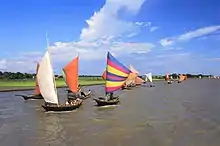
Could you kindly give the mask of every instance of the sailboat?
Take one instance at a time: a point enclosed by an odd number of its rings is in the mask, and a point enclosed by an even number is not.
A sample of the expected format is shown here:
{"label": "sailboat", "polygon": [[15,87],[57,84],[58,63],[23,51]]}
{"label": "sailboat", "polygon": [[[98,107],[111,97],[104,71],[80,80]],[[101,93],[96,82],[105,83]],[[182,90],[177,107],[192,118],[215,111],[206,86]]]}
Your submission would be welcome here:
{"label": "sailboat", "polygon": [[73,110],[80,107],[82,104],[82,100],[76,100],[73,102],[66,104],[60,104],[58,98],[57,91],[56,87],[55,80],[51,63],[49,51],[48,53],[48,49],[45,54],[40,63],[37,79],[39,86],[40,91],[44,99],[45,103],[46,104],[41,106],[46,110],[44,111],[68,111]]}
{"label": "sailboat", "polygon": [[185,80],[185,76],[181,74],[180,76],[179,74],[179,79],[177,83],[182,83],[183,80]]}
{"label": "sailboat", "polygon": [[[70,88],[66,91],[68,92],[67,95],[70,100],[73,99],[70,97],[75,97],[75,98],[77,97],[78,87],[79,83],[78,85],[78,64],[79,56],[78,56],[75,58],[70,62],[62,69],[63,73],[63,76],[67,85]],[[78,98],[86,99],[90,97],[91,96],[90,92],[89,94],[85,94],[85,96],[81,97],[81,96]]]}
{"label": "sailboat", "polygon": [[139,86],[144,83],[144,80],[139,77],[138,78],[139,73],[131,64],[130,67],[131,72],[135,74],[136,76],[134,80],[135,85],[138,86]]}
{"label": "sailboat", "polygon": [[35,89],[34,94],[32,95],[23,95],[17,94],[14,96],[21,96],[25,99],[23,100],[34,99],[43,99],[43,98],[40,92],[38,84],[37,77],[39,67],[39,63],[37,63],[36,74]]}
{"label": "sailboat", "polygon": [[165,82],[166,80],[168,84],[172,84],[172,81],[170,79],[169,74],[166,74],[165,77]]}
{"label": "sailboat", "polygon": [[99,97],[98,99],[94,99],[96,102],[98,106],[113,105],[115,105],[119,103],[119,96],[117,96],[113,97],[113,93],[121,89],[121,88],[128,76],[128,75],[132,72],[117,60],[116,59],[116,58],[112,56],[110,52],[108,52],[107,55],[106,76],[105,85],[105,89],[106,95],[110,95],[110,99],[106,99],[106,97]]}
{"label": "sailboat", "polygon": [[126,80],[125,81],[125,82],[122,87],[122,91],[123,90],[127,89],[125,90],[131,90],[132,86],[133,88],[135,84],[135,78],[138,76],[136,74],[131,72],[128,76]]}
{"label": "sailboat", "polygon": [[150,82],[150,87],[155,87],[155,84],[153,84],[152,75],[152,73],[147,73],[149,74],[145,74],[145,82]]}

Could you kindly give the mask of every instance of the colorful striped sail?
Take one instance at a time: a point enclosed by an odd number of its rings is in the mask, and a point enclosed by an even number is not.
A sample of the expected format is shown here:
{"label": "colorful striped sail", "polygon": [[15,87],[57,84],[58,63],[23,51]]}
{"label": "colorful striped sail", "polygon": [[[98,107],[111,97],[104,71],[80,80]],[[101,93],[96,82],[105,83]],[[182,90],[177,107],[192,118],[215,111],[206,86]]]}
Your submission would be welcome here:
{"label": "colorful striped sail", "polygon": [[109,51],[107,55],[107,59],[106,76],[106,89],[105,87],[106,93],[112,93],[118,90],[120,90],[128,76],[131,72],[131,71],[112,56],[110,52]]}

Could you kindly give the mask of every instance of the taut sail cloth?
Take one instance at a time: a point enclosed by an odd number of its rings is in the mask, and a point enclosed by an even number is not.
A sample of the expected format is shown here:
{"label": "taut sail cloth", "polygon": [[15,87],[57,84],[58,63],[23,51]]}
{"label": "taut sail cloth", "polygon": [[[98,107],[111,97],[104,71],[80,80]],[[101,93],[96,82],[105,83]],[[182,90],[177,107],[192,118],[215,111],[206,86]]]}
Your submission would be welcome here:
{"label": "taut sail cloth", "polygon": [[134,73],[130,73],[128,76],[128,77],[125,82],[125,84],[126,86],[132,83],[135,83],[135,78],[138,76]]}
{"label": "taut sail cloth", "polygon": [[41,94],[40,93],[40,91],[37,79],[38,71],[39,67],[39,63],[37,63],[36,74],[36,82],[34,94],[37,95]]}
{"label": "taut sail cloth", "polygon": [[43,97],[46,102],[51,103],[58,104],[58,99],[55,88],[54,78],[53,71],[50,59],[50,56],[48,51],[46,51],[46,52],[40,63],[40,66],[39,66],[37,78],[40,90],[41,93]]}
{"label": "taut sail cloth", "polygon": [[128,76],[128,75],[132,72],[112,56],[110,52],[109,51],[107,55],[107,59],[106,76],[106,85],[105,89],[106,93],[112,93],[118,90],[120,90]]}
{"label": "taut sail cloth", "polygon": [[146,78],[145,77],[145,81],[148,81],[152,83],[153,82],[152,77],[152,73],[145,74]]}
{"label": "taut sail cloth", "polygon": [[66,77],[66,82],[70,90],[75,93],[77,92],[78,84],[78,59],[79,57],[78,56],[75,58],[68,64],[63,68],[64,73]]}
{"label": "taut sail cloth", "polygon": [[102,75],[103,80],[106,80],[106,71],[105,69]]}
{"label": "taut sail cloth", "polygon": [[62,69],[62,73],[65,83],[67,84],[66,80],[66,76],[63,70]]}
{"label": "taut sail cloth", "polygon": [[139,77],[136,77],[135,80],[135,84],[140,85],[144,83],[144,80]]}
{"label": "taut sail cloth", "polygon": [[165,77],[165,81],[169,81],[169,74],[166,74]]}
{"label": "taut sail cloth", "polygon": [[181,81],[185,80],[185,76],[183,76],[182,73],[179,77],[179,81]]}
{"label": "taut sail cloth", "polygon": [[130,67],[131,72],[135,73],[138,77],[139,73],[131,64]]}

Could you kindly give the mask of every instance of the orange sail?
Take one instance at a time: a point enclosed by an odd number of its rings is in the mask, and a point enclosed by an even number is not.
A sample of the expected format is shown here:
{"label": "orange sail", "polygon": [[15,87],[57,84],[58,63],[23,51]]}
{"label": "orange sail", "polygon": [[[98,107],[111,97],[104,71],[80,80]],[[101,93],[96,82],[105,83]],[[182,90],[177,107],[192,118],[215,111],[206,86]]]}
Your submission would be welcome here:
{"label": "orange sail", "polygon": [[145,82],[144,81],[144,80],[139,77],[136,77],[135,79],[135,83],[136,85],[140,85]]}
{"label": "orange sail", "polygon": [[131,72],[135,73],[137,75],[137,77],[139,73],[131,64],[130,67]]}
{"label": "orange sail", "polygon": [[185,76],[181,75],[179,77],[179,81],[181,81],[185,80]]}
{"label": "orange sail", "polygon": [[34,94],[37,95],[41,94],[40,93],[39,84],[38,86],[37,76],[39,67],[39,63],[37,63],[36,74],[36,82]]}
{"label": "orange sail", "polygon": [[106,70],[105,70],[102,75],[103,80],[106,80]]}
{"label": "orange sail", "polygon": [[134,73],[130,73],[128,76],[128,77],[125,82],[125,86],[126,86],[132,83],[135,83],[135,78],[138,76]]}
{"label": "orange sail", "polygon": [[77,92],[78,84],[78,59],[79,57],[78,56],[74,59],[68,64],[63,68],[63,70],[66,76],[66,82],[70,90],[75,93]]}

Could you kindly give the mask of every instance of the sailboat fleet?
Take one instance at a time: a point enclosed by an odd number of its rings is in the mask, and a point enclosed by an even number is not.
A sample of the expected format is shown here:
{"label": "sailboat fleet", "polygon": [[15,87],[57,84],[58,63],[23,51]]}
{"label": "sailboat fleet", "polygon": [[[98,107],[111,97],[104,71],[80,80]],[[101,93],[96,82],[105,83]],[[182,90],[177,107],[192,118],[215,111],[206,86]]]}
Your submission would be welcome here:
{"label": "sailboat fleet", "polygon": [[[78,93],[82,91],[80,91],[80,87],[78,79],[78,72],[79,56],[78,56],[68,63],[62,70],[64,79],[68,87],[67,94],[66,102],[62,105],[59,100],[59,96],[57,92],[56,84],[49,50],[46,51],[41,61],[37,63],[36,78],[36,84],[35,91],[34,95],[24,96],[26,95],[16,95],[18,96],[22,96],[25,100],[30,99],[44,99],[44,103],[42,106],[45,111],[69,111],[74,110],[80,107],[83,103],[83,99],[91,97],[91,93],[87,94],[83,93],[84,97]],[[102,77],[105,81],[105,96],[92,99],[97,103],[98,106],[113,105],[120,103],[119,96],[114,96],[114,93],[119,90],[127,89],[130,90],[134,87],[137,87],[143,84],[149,83],[149,87],[155,87],[152,78],[152,73],[148,73],[144,75],[144,79],[139,77],[139,73],[132,65],[128,68],[120,62],[109,52],[107,54],[107,61],[106,68],[103,73]],[[186,80],[186,76],[180,75],[179,77],[178,84]],[[173,84],[168,74],[164,77],[168,84]]]}

